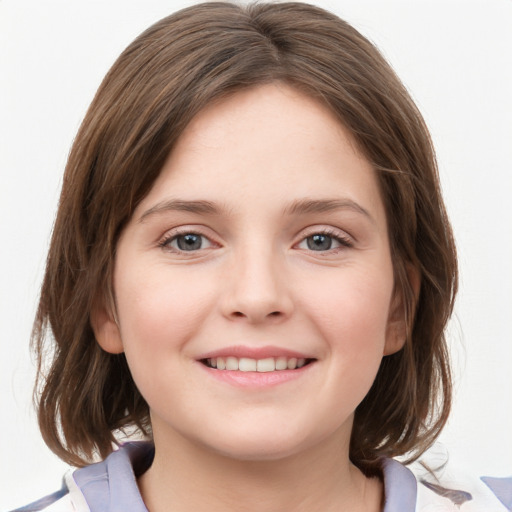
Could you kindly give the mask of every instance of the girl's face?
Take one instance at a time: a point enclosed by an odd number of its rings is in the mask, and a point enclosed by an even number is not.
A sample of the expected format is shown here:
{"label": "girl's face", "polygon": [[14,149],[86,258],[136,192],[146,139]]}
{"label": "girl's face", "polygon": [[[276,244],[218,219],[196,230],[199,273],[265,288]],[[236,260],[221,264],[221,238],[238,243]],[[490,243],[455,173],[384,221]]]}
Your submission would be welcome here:
{"label": "girl's face", "polygon": [[149,194],[137,208],[118,245],[114,276],[118,323],[114,323],[105,312],[94,315],[93,323],[99,343],[110,352],[125,352],[135,382],[149,404],[155,440],[181,441],[241,460],[277,459],[329,442],[349,444],[354,410],[369,390],[384,355],[400,349],[405,335],[401,302],[394,294],[393,271],[384,209],[375,173],[367,160],[359,153],[348,133],[325,107],[287,86],[273,83],[238,93],[202,111],[185,130]]}

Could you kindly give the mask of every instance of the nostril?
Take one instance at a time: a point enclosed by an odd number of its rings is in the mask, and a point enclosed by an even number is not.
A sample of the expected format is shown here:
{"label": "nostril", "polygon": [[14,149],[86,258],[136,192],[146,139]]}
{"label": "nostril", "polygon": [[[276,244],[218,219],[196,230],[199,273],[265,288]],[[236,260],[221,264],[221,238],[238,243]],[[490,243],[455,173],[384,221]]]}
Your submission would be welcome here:
{"label": "nostril", "polygon": [[286,316],[282,310],[276,310],[267,312],[264,310],[257,310],[248,308],[247,312],[234,310],[229,313],[229,317],[232,319],[245,319],[252,322],[258,322],[268,320],[266,321],[280,320]]}

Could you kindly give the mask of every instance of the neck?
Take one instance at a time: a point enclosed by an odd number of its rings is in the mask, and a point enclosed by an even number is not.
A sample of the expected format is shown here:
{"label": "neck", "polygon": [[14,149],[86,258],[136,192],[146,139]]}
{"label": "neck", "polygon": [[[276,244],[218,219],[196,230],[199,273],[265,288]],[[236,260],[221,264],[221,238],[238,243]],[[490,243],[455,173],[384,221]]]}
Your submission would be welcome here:
{"label": "neck", "polygon": [[343,510],[376,512],[381,510],[382,484],[378,479],[367,479],[348,459],[348,443],[335,445],[330,440],[319,446],[276,460],[249,461],[230,458],[207,449],[177,435],[179,439],[155,439],[155,458],[151,467],[139,480],[140,490],[148,509],[152,512],[168,510],[171,505],[173,511],[180,512],[207,510],[211,512],[226,511],[262,512],[291,511],[297,512],[319,510],[327,512]]}

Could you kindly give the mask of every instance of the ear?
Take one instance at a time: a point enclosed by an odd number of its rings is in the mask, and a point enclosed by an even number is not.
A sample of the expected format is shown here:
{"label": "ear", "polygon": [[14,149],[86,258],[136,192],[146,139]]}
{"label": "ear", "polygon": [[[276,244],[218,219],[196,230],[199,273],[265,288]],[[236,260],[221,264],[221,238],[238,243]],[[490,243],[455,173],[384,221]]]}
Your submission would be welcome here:
{"label": "ear", "polygon": [[101,348],[107,352],[114,354],[122,353],[124,350],[119,328],[114,316],[103,304],[93,308],[90,318],[91,325],[97,341]]}
{"label": "ear", "polygon": [[[408,328],[406,320],[406,303],[403,291],[400,287],[395,286],[395,288],[391,302],[386,333],[386,337],[384,351],[383,355],[390,355],[395,353],[402,349],[406,341],[408,334]],[[406,267],[406,277],[413,293],[413,301],[411,312],[413,318],[415,309],[419,296],[421,284],[421,279],[419,270],[411,264],[407,262]]]}

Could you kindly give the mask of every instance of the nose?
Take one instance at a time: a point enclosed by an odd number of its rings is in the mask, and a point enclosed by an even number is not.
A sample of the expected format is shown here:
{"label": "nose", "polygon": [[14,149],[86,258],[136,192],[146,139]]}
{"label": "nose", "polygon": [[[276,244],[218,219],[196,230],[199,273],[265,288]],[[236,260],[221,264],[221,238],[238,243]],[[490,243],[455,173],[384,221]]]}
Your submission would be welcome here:
{"label": "nose", "polygon": [[290,283],[286,276],[284,260],[267,248],[267,250],[247,251],[234,256],[234,260],[227,271],[227,276],[221,301],[221,307],[224,315],[231,320],[243,321],[254,324],[269,323],[279,323],[291,315],[293,308],[293,303],[290,291]]}

